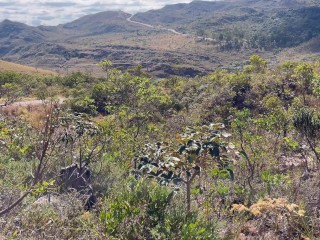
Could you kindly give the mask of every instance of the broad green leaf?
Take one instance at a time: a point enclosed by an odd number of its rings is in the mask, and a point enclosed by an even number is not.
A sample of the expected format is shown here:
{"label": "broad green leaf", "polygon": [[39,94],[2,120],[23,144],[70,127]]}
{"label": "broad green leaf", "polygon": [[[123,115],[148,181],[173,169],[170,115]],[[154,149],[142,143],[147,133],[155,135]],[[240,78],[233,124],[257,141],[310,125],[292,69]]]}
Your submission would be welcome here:
{"label": "broad green leaf", "polygon": [[187,142],[187,146],[191,146],[194,142],[194,140],[190,140]]}
{"label": "broad green leaf", "polygon": [[212,157],[219,157],[220,155],[220,151],[219,147],[215,146],[212,148],[210,148],[210,153]]}
{"label": "broad green leaf", "polygon": [[186,146],[184,145],[180,146],[180,147],[178,151],[181,155],[186,149]]}
{"label": "broad green leaf", "polygon": [[196,155],[199,156],[201,152],[201,148],[198,148],[196,151]]}
{"label": "broad green leaf", "polygon": [[232,169],[228,168],[226,169],[228,172],[231,180],[234,181],[234,173]]}
{"label": "broad green leaf", "polygon": [[248,156],[246,152],[244,151],[240,151],[239,154],[245,158],[248,159]]}

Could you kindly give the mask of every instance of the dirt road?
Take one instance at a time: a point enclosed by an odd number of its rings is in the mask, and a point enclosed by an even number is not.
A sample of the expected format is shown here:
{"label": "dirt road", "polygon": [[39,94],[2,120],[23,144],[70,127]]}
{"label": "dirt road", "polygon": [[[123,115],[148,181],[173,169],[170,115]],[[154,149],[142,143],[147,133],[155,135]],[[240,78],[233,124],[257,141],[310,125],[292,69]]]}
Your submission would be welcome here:
{"label": "dirt road", "polygon": [[[128,22],[140,25],[146,27],[154,29],[163,30],[168,31],[177,35],[179,35],[188,37],[192,37],[192,35],[179,32],[174,29],[167,28],[159,26],[155,26],[132,20],[132,17],[135,15],[131,15],[127,20]],[[200,36],[196,36],[197,39],[199,40],[210,41],[214,41],[214,39]]]}
{"label": "dirt road", "polygon": [[[6,105],[3,104],[5,103],[0,103],[0,107],[3,108],[5,108],[13,106],[27,107],[28,106],[37,106],[50,102],[47,100],[42,100],[32,99],[34,100],[29,100],[13,102],[13,103]],[[67,99],[63,98],[60,98],[57,100],[59,104],[61,104]]]}

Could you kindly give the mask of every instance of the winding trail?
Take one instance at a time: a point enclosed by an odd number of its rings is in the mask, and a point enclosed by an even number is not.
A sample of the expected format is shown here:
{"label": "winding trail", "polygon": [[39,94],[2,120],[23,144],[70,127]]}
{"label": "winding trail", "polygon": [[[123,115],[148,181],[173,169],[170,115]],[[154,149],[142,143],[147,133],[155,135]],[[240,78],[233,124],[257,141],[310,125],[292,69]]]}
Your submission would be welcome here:
{"label": "winding trail", "polygon": [[151,28],[155,29],[156,28],[152,25],[147,24],[131,20],[131,18],[135,15],[131,15],[130,17],[126,19],[128,22],[136,24],[150,28]]}
{"label": "winding trail", "polygon": [[[34,99],[33,100],[19,101],[11,103],[7,105],[5,105],[2,103],[0,103],[0,107],[4,109],[5,108],[13,106],[23,107],[34,106],[38,106],[48,102],[48,101],[44,100],[46,101]],[[64,98],[60,98],[56,100],[58,104],[62,104],[66,99]]]}
{"label": "winding trail", "polygon": [[[152,25],[136,21],[132,20],[132,17],[134,17],[134,15],[131,15],[130,17],[126,19],[128,22],[139,25],[150,28],[159,30],[163,30],[168,31],[174,34],[187,37],[192,37],[192,35],[191,34],[187,34],[179,32],[174,29],[168,28],[157,26]],[[215,40],[213,38],[209,38],[200,36],[196,36],[197,39],[200,40],[210,41],[211,42]]]}

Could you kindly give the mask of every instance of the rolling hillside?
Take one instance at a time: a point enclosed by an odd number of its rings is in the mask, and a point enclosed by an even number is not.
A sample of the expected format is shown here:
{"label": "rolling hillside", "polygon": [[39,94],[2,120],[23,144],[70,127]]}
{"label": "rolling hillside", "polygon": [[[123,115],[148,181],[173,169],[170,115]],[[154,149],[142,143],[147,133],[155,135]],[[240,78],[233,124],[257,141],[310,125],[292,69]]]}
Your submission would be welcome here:
{"label": "rolling hillside", "polygon": [[[169,5],[161,9],[136,14],[128,21],[130,14],[120,11],[109,11],[85,16],[72,22],[56,26],[45,26],[33,27],[23,24],[6,20],[0,23],[0,57],[4,60],[45,68],[55,69],[61,72],[75,71],[79,70],[98,73],[97,63],[105,58],[111,60],[117,68],[126,69],[131,68],[139,64],[152,75],[156,77],[161,77],[179,76],[192,77],[205,74],[218,68],[229,69],[238,69],[244,67],[249,56],[257,53],[275,64],[286,56],[285,52],[290,51],[292,56],[303,46],[310,46],[306,43],[312,41],[312,49],[318,49],[318,41],[314,40],[320,35],[320,8],[316,1],[308,0],[304,1],[300,0],[227,0],[210,2],[202,1],[195,1],[188,4],[177,4]],[[314,53],[305,48],[304,58],[313,57]]]}
{"label": "rolling hillside", "polygon": [[136,14],[133,19],[139,21],[154,25],[160,25],[174,28],[182,32],[214,38],[223,42],[229,42],[227,48],[237,48],[244,43],[249,44],[250,47],[255,48],[273,49],[278,48],[294,47],[311,39],[320,35],[320,28],[318,22],[320,18],[320,6],[311,1],[260,0],[256,1],[248,0],[244,0],[232,1],[228,0],[226,1],[209,2],[203,1],[195,1],[188,4],[182,4],[170,5],[158,10],[153,10],[143,13]]}
{"label": "rolling hillside", "polygon": [[35,75],[39,74],[40,75],[57,75],[57,72],[49,70],[42,69],[40,68],[36,68],[19,64],[9,62],[1,60],[0,61],[0,72],[7,71],[13,71],[25,74]]}
{"label": "rolling hillside", "polygon": [[73,34],[77,35],[79,34],[95,35],[99,35],[110,32],[114,33],[119,32],[123,32],[127,33],[131,31],[137,30],[137,26],[130,24],[125,20],[132,15],[121,11],[109,12],[103,12],[82,17],[72,22],[65,24],[59,26],[63,28],[69,30],[73,30]]}

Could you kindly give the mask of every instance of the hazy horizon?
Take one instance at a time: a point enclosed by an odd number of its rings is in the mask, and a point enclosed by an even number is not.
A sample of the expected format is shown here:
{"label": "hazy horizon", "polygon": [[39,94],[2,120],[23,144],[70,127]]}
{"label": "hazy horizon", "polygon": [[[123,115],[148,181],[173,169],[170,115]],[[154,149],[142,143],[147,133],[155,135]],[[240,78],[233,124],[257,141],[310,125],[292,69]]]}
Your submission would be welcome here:
{"label": "hazy horizon", "polygon": [[118,0],[114,0],[94,1],[96,2],[81,0],[69,0],[65,1],[57,0],[41,0],[37,1],[19,0],[0,0],[0,22],[6,19],[13,21],[23,22],[23,23],[34,26],[44,25],[53,26],[72,21],[83,16],[109,10],[121,10],[133,14],[139,12],[147,11],[153,9],[159,9],[169,4],[184,3],[189,3],[193,0]]}

